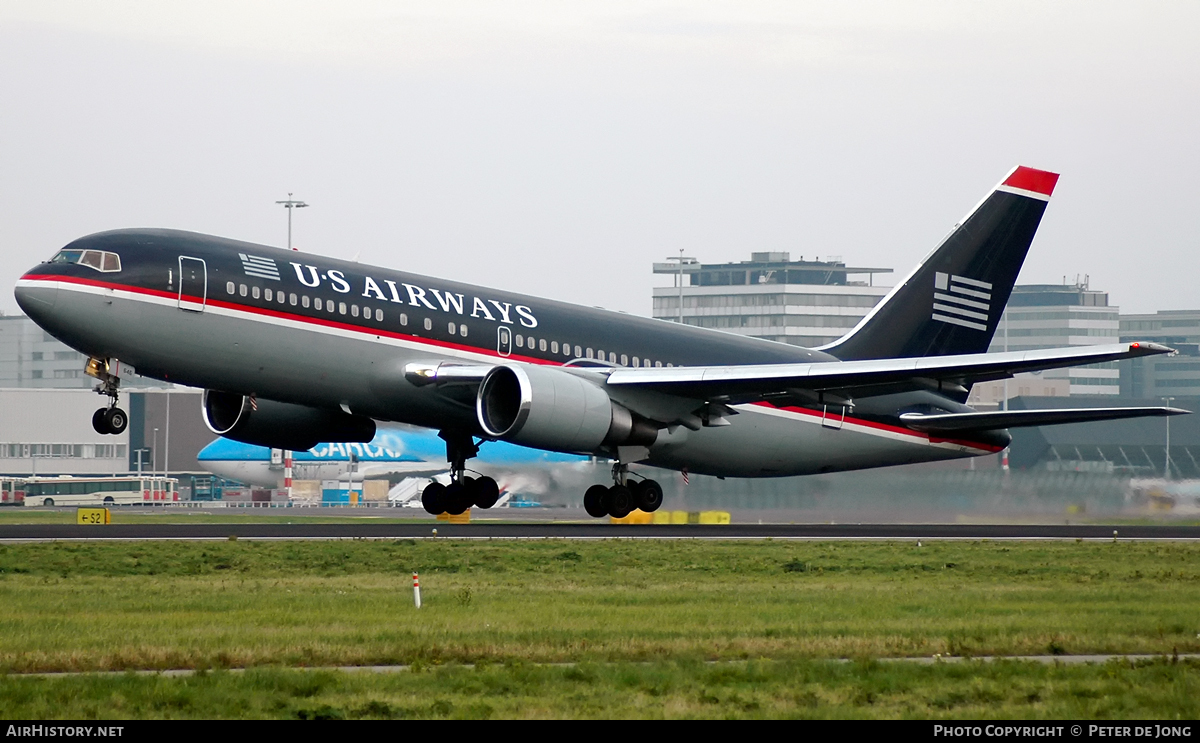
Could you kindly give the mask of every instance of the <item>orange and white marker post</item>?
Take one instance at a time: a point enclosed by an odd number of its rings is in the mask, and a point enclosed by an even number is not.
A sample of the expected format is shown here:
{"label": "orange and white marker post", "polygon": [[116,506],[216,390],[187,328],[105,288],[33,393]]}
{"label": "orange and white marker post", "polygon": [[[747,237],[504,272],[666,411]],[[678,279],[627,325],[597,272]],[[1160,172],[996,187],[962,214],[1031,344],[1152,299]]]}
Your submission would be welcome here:
{"label": "orange and white marker post", "polygon": [[284,484],[288,501],[290,504],[293,494],[292,489],[293,485],[292,481],[293,475],[293,452],[289,450],[283,451],[284,461]]}
{"label": "orange and white marker post", "polygon": [[421,598],[418,572],[413,572],[413,581],[414,603],[417,609],[421,609]]}

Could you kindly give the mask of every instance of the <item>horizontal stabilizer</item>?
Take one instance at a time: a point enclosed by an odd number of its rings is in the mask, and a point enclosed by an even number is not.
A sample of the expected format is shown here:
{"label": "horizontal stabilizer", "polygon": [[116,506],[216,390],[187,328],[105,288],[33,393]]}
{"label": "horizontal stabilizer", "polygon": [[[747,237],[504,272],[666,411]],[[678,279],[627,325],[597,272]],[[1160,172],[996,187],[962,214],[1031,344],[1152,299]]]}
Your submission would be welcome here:
{"label": "horizontal stabilizer", "polygon": [[979,412],[935,414],[905,413],[899,417],[907,427],[924,432],[957,432],[975,430],[988,430],[1047,425],[1053,425],[1139,417],[1179,415],[1191,413],[1184,409],[1165,407],[1121,407],[1117,408],[1091,408]]}

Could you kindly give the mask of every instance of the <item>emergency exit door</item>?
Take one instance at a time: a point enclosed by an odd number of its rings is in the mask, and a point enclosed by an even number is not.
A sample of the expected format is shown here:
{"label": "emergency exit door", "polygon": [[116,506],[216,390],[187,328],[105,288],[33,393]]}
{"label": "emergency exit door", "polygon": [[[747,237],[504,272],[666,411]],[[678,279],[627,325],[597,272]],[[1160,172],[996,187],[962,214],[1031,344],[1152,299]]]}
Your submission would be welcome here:
{"label": "emergency exit door", "polygon": [[179,269],[180,279],[178,301],[178,305],[181,310],[196,312],[203,312],[206,303],[207,291],[207,277],[205,261],[201,259],[181,256],[179,260]]}

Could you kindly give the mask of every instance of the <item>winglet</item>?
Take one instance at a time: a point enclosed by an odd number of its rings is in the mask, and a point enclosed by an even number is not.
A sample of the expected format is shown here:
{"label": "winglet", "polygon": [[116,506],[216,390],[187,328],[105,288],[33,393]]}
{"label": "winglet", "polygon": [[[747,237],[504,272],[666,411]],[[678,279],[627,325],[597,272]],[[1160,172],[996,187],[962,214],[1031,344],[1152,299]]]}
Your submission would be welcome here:
{"label": "winglet", "polygon": [[1035,169],[1022,166],[1017,166],[1002,183],[998,189],[1043,200],[1048,200],[1052,194],[1060,174]]}

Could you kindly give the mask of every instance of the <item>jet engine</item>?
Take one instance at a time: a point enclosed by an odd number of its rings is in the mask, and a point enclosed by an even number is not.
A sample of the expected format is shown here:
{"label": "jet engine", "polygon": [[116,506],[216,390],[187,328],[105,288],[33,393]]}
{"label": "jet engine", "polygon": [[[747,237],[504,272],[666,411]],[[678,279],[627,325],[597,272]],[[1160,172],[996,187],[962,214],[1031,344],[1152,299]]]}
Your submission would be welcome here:
{"label": "jet engine", "polygon": [[304,451],[324,442],[369,442],[375,437],[376,427],[372,419],[342,412],[249,397],[235,393],[207,390],[203,393],[202,408],[205,424],[214,433],[241,442],[273,448]]}
{"label": "jet engine", "polygon": [[559,369],[528,365],[507,364],[494,367],[487,373],[478,389],[476,409],[479,424],[489,436],[526,446],[566,452],[591,452],[603,445],[634,445],[649,446],[657,438],[658,428],[611,400],[606,391],[596,383]]}

